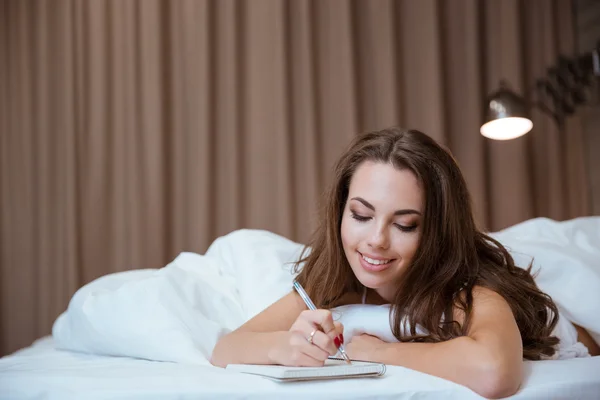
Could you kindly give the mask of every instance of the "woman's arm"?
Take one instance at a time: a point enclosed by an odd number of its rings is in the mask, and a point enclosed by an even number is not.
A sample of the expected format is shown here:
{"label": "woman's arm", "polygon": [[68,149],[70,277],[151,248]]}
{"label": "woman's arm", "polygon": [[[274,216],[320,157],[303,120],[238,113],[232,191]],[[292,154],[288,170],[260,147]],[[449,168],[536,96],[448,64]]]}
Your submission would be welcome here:
{"label": "woman's arm", "polygon": [[406,367],[450,380],[468,387],[484,397],[491,398],[505,397],[514,394],[519,388],[522,378],[522,340],[511,310],[507,302],[498,294],[490,290],[478,287],[473,290],[474,303],[471,326],[468,335],[440,343],[386,343],[372,337],[356,337],[347,345],[346,350],[352,358],[381,362],[391,365],[397,365]]}
{"label": "woman's arm", "polygon": [[[276,302],[236,330],[220,339],[213,350],[211,361],[213,365],[224,367],[228,364],[280,364],[298,366],[322,366],[325,358],[338,352],[333,340],[344,330],[339,323],[334,323],[330,312],[326,310],[306,310],[306,306],[300,297],[296,292],[292,292]],[[307,340],[312,335],[311,343]]]}
{"label": "woman's arm", "polygon": [[291,292],[276,302],[234,331],[220,338],[212,352],[211,363],[218,366],[224,367],[228,364],[240,363],[269,364],[273,363],[269,356],[270,351],[274,344],[285,339],[288,330],[299,315],[306,307],[302,300],[295,292]]}

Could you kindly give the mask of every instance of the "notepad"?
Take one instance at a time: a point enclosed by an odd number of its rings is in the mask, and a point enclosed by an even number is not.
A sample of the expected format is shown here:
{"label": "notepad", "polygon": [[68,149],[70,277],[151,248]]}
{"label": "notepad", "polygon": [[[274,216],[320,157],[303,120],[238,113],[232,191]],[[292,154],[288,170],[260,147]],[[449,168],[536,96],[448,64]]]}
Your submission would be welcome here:
{"label": "notepad", "polygon": [[282,382],[331,379],[374,377],[385,375],[386,368],[385,364],[360,361],[352,361],[352,365],[348,365],[343,359],[331,358],[325,361],[324,367],[292,367],[268,365],[230,364],[226,366],[226,370],[261,376]]}

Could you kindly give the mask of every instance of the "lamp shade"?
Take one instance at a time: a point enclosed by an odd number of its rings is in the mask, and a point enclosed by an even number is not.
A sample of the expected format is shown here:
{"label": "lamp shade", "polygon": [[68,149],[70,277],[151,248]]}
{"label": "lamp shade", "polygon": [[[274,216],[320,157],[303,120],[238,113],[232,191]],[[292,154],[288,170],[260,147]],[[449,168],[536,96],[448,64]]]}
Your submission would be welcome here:
{"label": "lamp shade", "polygon": [[486,116],[486,122],[481,126],[480,131],[482,135],[488,138],[498,140],[507,140],[516,138],[525,134],[531,130],[533,126],[532,122],[527,116],[527,112],[525,102],[523,98],[505,87],[501,87],[499,90],[491,95],[487,103]]}

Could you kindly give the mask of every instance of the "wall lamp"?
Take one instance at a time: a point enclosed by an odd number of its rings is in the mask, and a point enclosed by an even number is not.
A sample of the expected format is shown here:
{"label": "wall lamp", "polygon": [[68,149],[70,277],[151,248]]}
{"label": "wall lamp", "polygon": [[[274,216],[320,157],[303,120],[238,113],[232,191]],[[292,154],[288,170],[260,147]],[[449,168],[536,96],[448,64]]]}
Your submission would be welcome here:
{"label": "wall lamp", "polygon": [[488,138],[498,140],[510,140],[521,136],[532,130],[533,124],[528,112],[531,107],[536,107],[552,117],[559,127],[563,126],[566,116],[573,114],[577,106],[584,104],[589,99],[586,95],[586,89],[594,84],[594,80],[600,81],[600,41],[597,47],[591,51],[575,58],[559,57],[556,65],[548,68],[546,78],[538,79],[525,97],[530,97],[532,92],[538,95],[538,101],[527,102],[524,97],[513,92],[506,81],[501,81],[498,89],[486,99],[485,122],[480,129],[481,134]]}

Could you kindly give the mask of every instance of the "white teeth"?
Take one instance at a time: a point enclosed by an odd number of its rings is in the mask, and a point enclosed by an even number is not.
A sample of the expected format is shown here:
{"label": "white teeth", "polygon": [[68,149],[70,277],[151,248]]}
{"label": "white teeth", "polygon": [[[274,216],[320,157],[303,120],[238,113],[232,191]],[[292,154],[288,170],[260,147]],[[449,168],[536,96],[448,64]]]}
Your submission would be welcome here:
{"label": "white teeth", "polygon": [[385,260],[375,260],[361,254],[361,255],[365,261],[366,260],[369,263],[375,265],[380,265],[385,264],[391,261],[391,259]]}

